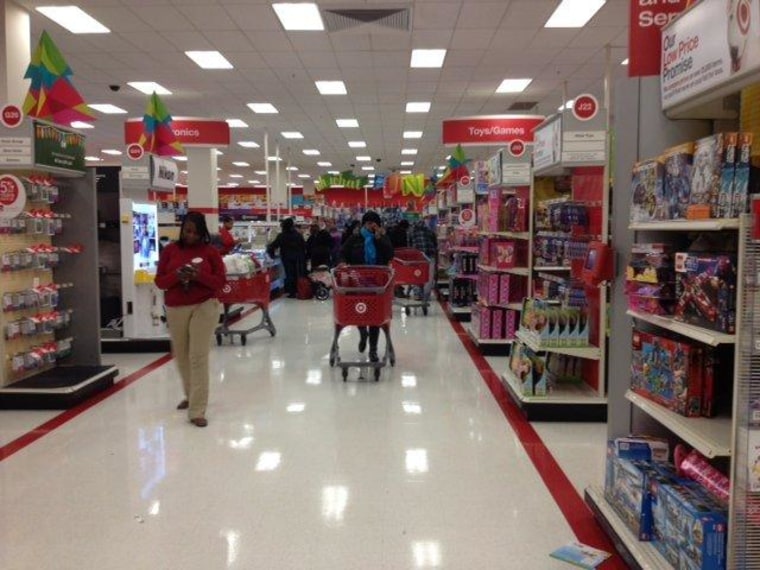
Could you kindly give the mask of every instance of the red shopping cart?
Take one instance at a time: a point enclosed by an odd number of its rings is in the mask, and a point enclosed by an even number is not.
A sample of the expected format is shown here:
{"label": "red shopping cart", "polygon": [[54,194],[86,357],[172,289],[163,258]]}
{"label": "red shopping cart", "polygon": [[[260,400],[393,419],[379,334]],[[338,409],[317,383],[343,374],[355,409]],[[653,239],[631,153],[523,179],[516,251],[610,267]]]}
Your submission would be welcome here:
{"label": "red shopping cart", "polygon": [[[225,313],[221,324],[215,331],[217,344],[221,346],[223,337],[228,336],[234,342],[234,335],[240,336],[241,344],[246,345],[247,335],[262,329],[266,329],[272,337],[276,335],[276,329],[269,313],[269,307],[271,291],[271,281],[268,269],[261,269],[251,274],[228,274],[226,283],[218,294],[219,301],[225,305]],[[259,324],[251,328],[242,330],[229,328],[228,307],[232,304],[255,304],[261,309],[262,317]]]}
{"label": "red shopping cart", "polygon": [[413,294],[418,298],[402,299],[396,299],[396,303],[403,307],[406,314],[410,316],[412,309],[422,308],[423,315],[427,315],[430,304],[430,296],[433,284],[432,280],[433,274],[431,260],[420,250],[413,248],[397,248],[394,252],[394,257],[391,263],[394,270],[396,285],[408,285],[419,290]]}
{"label": "red shopping cart", "polygon": [[[334,295],[333,301],[335,332],[329,358],[330,366],[340,366],[345,383],[350,367],[373,369],[375,382],[379,380],[381,369],[389,362],[391,366],[395,366],[395,354],[390,333],[390,324],[392,317],[394,272],[391,268],[379,266],[346,266],[332,270]],[[386,341],[384,355],[378,362],[366,361],[342,361],[339,354],[339,337],[342,329],[348,326],[375,326],[383,329]]]}

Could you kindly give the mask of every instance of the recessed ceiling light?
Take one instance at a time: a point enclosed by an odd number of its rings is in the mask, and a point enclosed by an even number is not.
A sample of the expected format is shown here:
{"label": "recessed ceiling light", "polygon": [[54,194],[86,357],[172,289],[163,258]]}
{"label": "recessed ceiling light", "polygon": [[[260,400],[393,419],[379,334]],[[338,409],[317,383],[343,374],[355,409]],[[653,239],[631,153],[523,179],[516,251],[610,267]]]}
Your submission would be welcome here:
{"label": "recessed ceiling light", "polygon": [[361,167],[362,171],[374,171],[375,169],[375,167],[371,166],[363,166]]}
{"label": "recessed ceiling light", "polygon": [[626,66],[629,65],[629,58],[625,58],[620,64]]}
{"label": "recessed ceiling light", "polygon": [[259,144],[253,141],[242,141],[238,142],[238,145],[245,148],[259,148],[260,146]]}
{"label": "recessed ceiling light", "polygon": [[297,171],[299,170],[298,167],[292,166],[288,166],[287,168],[286,166],[286,171]]}
{"label": "recessed ceiling light", "polygon": [[601,7],[605,4],[606,0],[562,0],[543,27],[550,28],[582,28],[596,14]]}
{"label": "recessed ceiling light", "polygon": [[93,129],[95,125],[81,121],[74,121],[70,123],[70,127],[77,129]]}
{"label": "recessed ceiling light", "polygon": [[412,166],[414,165],[414,161],[403,161],[399,164],[402,166]]}
{"label": "recessed ceiling light", "polygon": [[558,111],[562,111],[566,109],[570,109],[573,107],[574,103],[574,99],[569,99],[565,104],[558,107]]}
{"label": "recessed ceiling light", "polygon": [[366,162],[371,161],[371,157],[369,156],[356,156],[356,161],[361,162]]}
{"label": "recessed ceiling light", "polygon": [[254,184],[257,185],[262,183],[258,180],[248,180],[249,185],[250,184]]}
{"label": "recessed ceiling light", "polygon": [[246,122],[240,119],[234,118],[232,119],[227,119],[225,120],[230,128],[245,128],[249,126]]}
{"label": "recessed ceiling light", "polygon": [[230,174],[229,177],[232,178],[243,178],[244,176],[240,174]]}
{"label": "recessed ceiling light", "polygon": [[412,174],[412,171],[410,170],[403,170],[399,171],[400,174],[404,174],[408,175]]}
{"label": "recessed ceiling light", "polygon": [[267,171],[265,170],[257,170],[253,172],[258,175],[263,176],[267,174]]}
{"label": "recessed ceiling light", "polygon": [[115,156],[119,156],[123,154],[122,151],[115,149],[105,149],[100,151],[103,152],[101,153]]}
{"label": "recessed ceiling light", "polygon": [[367,146],[365,141],[349,141],[347,145],[351,148],[366,148],[366,145]]}
{"label": "recessed ceiling light", "polygon": [[281,157],[275,156],[271,156],[267,157],[267,160],[271,162],[281,162],[283,159]]}
{"label": "recessed ceiling light", "polygon": [[420,131],[404,131],[403,134],[403,138],[406,139],[418,139],[422,138],[424,132]]}
{"label": "recessed ceiling light", "polygon": [[286,132],[281,132],[281,134],[284,138],[289,139],[302,139],[304,138],[303,134],[297,131],[284,131]]}
{"label": "recessed ceiling light", "polygon": [[339,171],[335,170],[332,170],[328,171],[328,174],[333,175],[339,175],[340,173]]}
{"label": "recessed ceiling light", "polygon": [[127,110],[121,108],[117,106],[110,104],[87,104],[90,108],[104,114],[127,114]]}
{"label": "recessed ceiling light", "polygon": [[218,156],[222,156],[224,153],[221,151],[217,149],[214,149],[216,155]]}
{"label": "recessed ceiling light", "polygon": [[203,69],[232,69],[233,67],[231,63],[218,51],[211,50],[213,51],[185,51],[185,54],[199,66]]}
{"label": "recessed ceiling light", "polygon": [[525,90],[532,81],[532,79],[527,78],[525,79],[504,79],[497,89],[496,88],[496,93],[519,93]]}
{"label": "recessed ceiling light", "polygon": [[338,127],[343,128],[358,128],[359,126],[358,120],[354,119],[336,119],[336,123]]}
{"label": "recessed ceiling light", "polygon": [[216,171],[218,172],[222,170],[221,167],[216,167]]}
{"label": "recessed ceiling light", "polygon": [[284,29],[288,31],[315,31],[324,30],[324,25],[320,14],[317,5],[313,3],[274,3],[272,6]]}
{"label": "recessed ceiling light", "polygon": [[299,174],[298,177],[304,179],[305,179],[312,177],[308,174]]}
{"label": "recessed ceiling light", "polygon": [[312,156],[316,156],[320,155],[320,151],[316,149],[306,149],[302,151],[304,155]]}
{"label": "recessed ceiling light", "polygon": [[36,10],[74,34],[97,34],[110,33],[109,29],[77,6],[46,6],[42,7],[37,7]]}
{"label": "recessed ceiling light", "polygon": [[231,187],[238,187],[239,185],[239,183],[230,183],[232,182],[228,183],[227,182],[226,186]]}
{"label": "recessed ceiling light", "polygon": [[412,52],[410,66],[413,68],[441,68],[443,65],[447,49],[413,49]]}
{"label": "recessed ceiling light", "polygon": [[319,161],[321,162],[317,162],[317,165],[321,167],[331,167],[333,163],[325,161]]}
{"label": "recessed ceiling light", "polygon": [[431,106],[431,102],[408,102],[406,105],[406,113],[425,113],[429,112]]}
{"label": "recessed ceiling light", "polygon": [[418,153],[418,149],[408,148],[406,149],[402,149],[401,152],[402,155],[415,155]]}
{"label": "recessed ceiling light", "polygon": [[173,93],[167,89],[159,84],[155,82],[147,81],[139,81],[135,82],[128,82],[128,85],[141,92],[148,95],[152,95],[154,92],[159,95],[170,95]]}
{"label": "recessed ceiling light", "polygon": [[176,161],[185,162],[188,160],[186,156],[182,155],[176,155],[178,156],[173,156],[172,159]]}
{"label": "recessed ceiling light", "polygon": [[88,161],[93,162],[97,162],[102,161],[102,158],[94,156],[85,156],[85,160]]}
{"label": "recessed ceiling light", "polygon": [[325,95],[343,95],[347,94],[347,90],[345,85],[343,81],[315,81],[315,84],[320,94]]}
{"label": "recessed ceiling light", "polygon": [[243,167],[248,167],[251,165],[247,162],[243,161],[235,161],[232,163],[234,166]]}
{"label": "recessed ceiling light", "polygon": [[277,114],[279,111],[270,103],[250,103],[246,105],[255,113],[260,114]]}

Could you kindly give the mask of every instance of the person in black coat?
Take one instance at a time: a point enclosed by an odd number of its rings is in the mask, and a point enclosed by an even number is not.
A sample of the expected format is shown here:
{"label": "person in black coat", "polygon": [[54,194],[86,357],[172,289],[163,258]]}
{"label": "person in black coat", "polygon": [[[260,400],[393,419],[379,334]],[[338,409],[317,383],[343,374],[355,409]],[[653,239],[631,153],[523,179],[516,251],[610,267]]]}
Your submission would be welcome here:
{"label": "person in black coat", "polygon": [[312,272],[321,265],[328,266],[330,263],[330,256],[332,245],[332,237],[326,229],[320,229],[317,223],[310,225],[310,235],[306,242],[306,248],[307,256],[310,262],[310,268]]}
{"label": "person in black coat", "polygon": [[408,247],[408,233],[410,224],[406,219],[402,219],[388,231],[388,236],[394,248],[404,248]]}
{"label": "person in black coat", "polygon": [[279,250],[285,273],[285,291],[290,298],[295,298],[297,291],[297,279],[306,274],[306,245],[303,236],[296,228],[293,218],[286,218],[281,223],[281,233],[267,247],[267,252],[270,257],[274,257],[276,251]]}
{"label": "person in black coat", "polygon": [[[362,218],[362,227],[359,233],[350,236],[341,248],[340,262],[351,265],[389,265],[392,259],[394,251],[392,243],[385,234],[380,216],[375,211],[367,211]],[[359,327],[360,334],[359,351],[364,353],[369,339],[369,358],[373,363],[378,361],[377,347],[379,338],[380,327]]]}

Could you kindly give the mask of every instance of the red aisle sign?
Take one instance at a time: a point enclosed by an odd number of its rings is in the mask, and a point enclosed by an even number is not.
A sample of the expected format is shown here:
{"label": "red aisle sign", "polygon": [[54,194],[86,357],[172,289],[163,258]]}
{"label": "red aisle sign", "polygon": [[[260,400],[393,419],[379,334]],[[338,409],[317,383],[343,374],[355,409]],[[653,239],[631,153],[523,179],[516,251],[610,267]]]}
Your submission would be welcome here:
{"label": "red aisle sign", "polygon": [[[213,147],[230,146],[230,129],[226,121],[213,119],[181,117],[175,117],[172,121],[172,129],[178,141],[186,146]],[[138,142],[143,130],[143,124],[142,119],[128,119],[125,123],[125,144],[129,145]]]}
{"label": "red aisle sign", "polygon": [[484,145],[503,145],[517,139],[527,142],[533,142],[533,129],[544,121],[544,116],[528,115],[493,115],[445,119],[443,123],[442,140],[444,145],[451,146],[459,144],[463,146]]}
{"label": "red aisle sign", "polygon": [[142,146],[136,143],[128,144],[127,150],[127,154],[129,159],[134,160],[140,160],[144,155],[144,150]]}
{"label": "red aisle sign", "polygon": [[595,117],[599,109],[599,104],[596,98],[590,94],[583,94],[576,97],[573,103],[572,112],[575,118],[581,121],[587,121]]}
{"label": "red aisle sign", "polygon": [[524,141],[518,139],[511,142],[508,148],[509,153],[513,156],[517,158],[521,157],[525,153],[526,147]]}
{"label": "red aisle sign", "polygon": [[661,43],[661,29],[690,5],[690,0],[630,0],[629,51],[629,58],[628,73],[629,77],[651,76],[660,75]]}
{"label": "red aisle sign", "polygon": [[0,124],[1,124],[8,128],[14,128],[19,126],[23,119],[23,112],[18,106],[9,104],[3,107],[0,113]]}

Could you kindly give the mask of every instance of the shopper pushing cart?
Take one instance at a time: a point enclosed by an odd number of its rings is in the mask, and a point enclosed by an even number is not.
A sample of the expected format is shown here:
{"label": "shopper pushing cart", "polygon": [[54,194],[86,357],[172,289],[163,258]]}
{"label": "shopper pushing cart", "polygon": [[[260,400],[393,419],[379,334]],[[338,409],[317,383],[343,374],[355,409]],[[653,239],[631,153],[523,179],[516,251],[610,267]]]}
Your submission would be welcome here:
{"label": "shopper pushing cart", "polygon": [[399,248],[394,251],[394,257],[392,263],[396,286],[410,286],[415,289],[413,296],[409,299],[402,298],[395,301],[403,307],[406,314],[410,316],[412,309],[422,308],[423,315],[427,315],[430,304],[430,295],[432,290],[434,270],[432,261],[420,250],[413,248]]}

